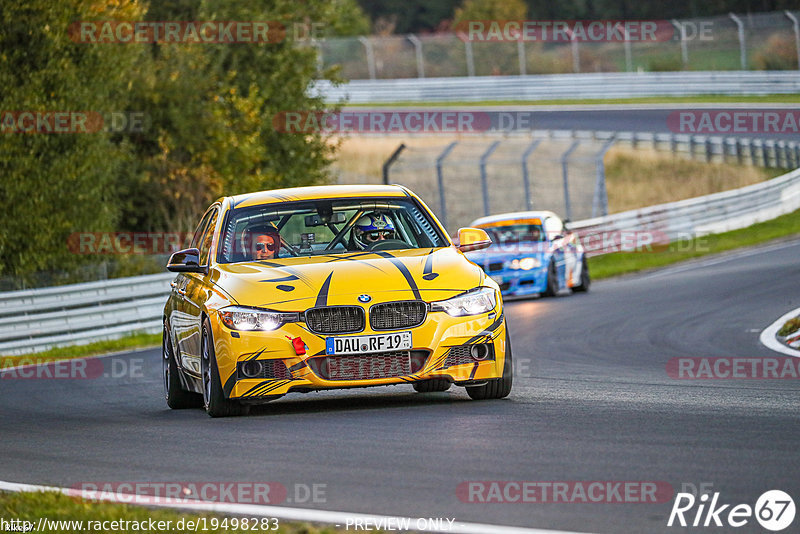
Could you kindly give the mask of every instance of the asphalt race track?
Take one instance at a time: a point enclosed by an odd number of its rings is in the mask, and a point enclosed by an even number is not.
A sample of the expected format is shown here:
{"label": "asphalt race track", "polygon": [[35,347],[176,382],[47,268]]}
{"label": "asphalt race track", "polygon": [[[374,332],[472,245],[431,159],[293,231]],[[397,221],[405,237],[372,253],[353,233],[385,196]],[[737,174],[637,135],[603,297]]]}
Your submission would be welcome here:
{"label": "asphalt race track", "polygon": [[[800,380],[675,380],[665,370],[669,358],[701,356],[756,357],[779,356],[758,343],[759,332],[787,311],[800,306],[800,241],[789,241],[644,274],[595,283],[590,293],[507,303],[506,313],[512,334],[516,373],[514,390],[506,400],[474,402],[458,387],[446,393],[415,394],[410,386],[292,395],[266,406],[245,418],[211,419],[200,410],[169,411],[162,397],[159,351],[153,350],[106,358],[129,370],[142,363],[143,372],[88,380],[4,379],[0,382],[0,480],[66,486],[88,481],[277,481],[288,487],[291,501],[295,484],[325,484],[325,503],[284,502],[288,506],[416,517],[455,517],[460,521],[590,532],[642,532],[709,531],[666,526],[673,498],[661,504],[513,503],[462,503],[455,493],[461,481],[667,481],[677,493],[683,484],[713,484],[721,503],[754,505],[761,493],[780,488],[800,503]],[[737,532],[764,532],[753,519]],[[800,517],[786,532],[796,532]]]}

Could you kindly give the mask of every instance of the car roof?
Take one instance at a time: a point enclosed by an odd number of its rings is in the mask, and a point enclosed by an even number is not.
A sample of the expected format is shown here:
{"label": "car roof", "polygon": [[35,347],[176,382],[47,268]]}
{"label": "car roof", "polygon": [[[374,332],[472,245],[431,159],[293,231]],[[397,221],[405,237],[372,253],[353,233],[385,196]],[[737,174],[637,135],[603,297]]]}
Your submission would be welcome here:
{"label": "car roof", "polygon": [[299,187],[262,191],[238,195],[230,197],[231,207],[236,208],[282,202],[359,197],[404,197],[409,195],[407,191],[403,186],[385,185],[363,184],[365,185],[328,185]]}
{"label": "car roof", "polygon": [[497,225],[501,223],[521,223],[530,221],[532,219],[538,219],[543,220],[548,217],[557,217],[557,215],[550,211],[523,211],[519,212],[514,212],[504,213],[482,217],[473,221],[469,226],[490,226]]}

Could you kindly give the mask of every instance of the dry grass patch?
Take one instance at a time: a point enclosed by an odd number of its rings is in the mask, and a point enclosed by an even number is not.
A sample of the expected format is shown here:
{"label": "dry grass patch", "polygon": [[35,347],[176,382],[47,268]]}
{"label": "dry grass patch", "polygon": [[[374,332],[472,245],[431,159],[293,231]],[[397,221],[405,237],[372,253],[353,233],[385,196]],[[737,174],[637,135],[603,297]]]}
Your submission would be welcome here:
{"label": "dry grass patch", "polygon": [[718,163],[707,163],[650,149],[636,149],[625,147],[616,147],[608,152],[605,159],[607,187],[610,213],[618,212],[730,190],[760,182],[782,174],[787,171],[782,169],[768,169],[757,167]]}

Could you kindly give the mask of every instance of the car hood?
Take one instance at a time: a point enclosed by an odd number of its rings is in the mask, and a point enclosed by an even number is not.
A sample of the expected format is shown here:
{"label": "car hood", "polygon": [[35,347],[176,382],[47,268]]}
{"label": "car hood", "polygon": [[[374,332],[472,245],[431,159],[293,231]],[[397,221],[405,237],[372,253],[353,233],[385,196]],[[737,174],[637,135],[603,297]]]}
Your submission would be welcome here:
{"label": "car hood", "polygon": [[435,249],[418,249],[397,251],[361,252],[216,265],[213,274],[214,282],[241,305],[263,307],[284,311],[301,311],[314,306],[359,304],[359,295],[369,295],[372,303],[385,301],[420,299],[430,301],[445,299],[479,285],[485,276],[480,268],[466,260],[463,254],[453,247]]}

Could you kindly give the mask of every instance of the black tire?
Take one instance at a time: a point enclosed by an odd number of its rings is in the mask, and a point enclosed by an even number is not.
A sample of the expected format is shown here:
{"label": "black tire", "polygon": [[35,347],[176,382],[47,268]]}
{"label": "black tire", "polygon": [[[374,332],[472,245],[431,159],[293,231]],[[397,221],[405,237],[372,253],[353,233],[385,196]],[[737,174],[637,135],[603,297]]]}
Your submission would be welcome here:
{"label": "black tire", "polygon": [[506,358],[505,358],[502,378],[489,380],[486,384],[479,386],[467,386],[466,390],[471,399],[475,400],[498,399],[504,398],[510,394],[513,383],[513,364],[510,337],[506,329]]}
{"label": "black tire", "polygon": [[164,380],[165,401],[170,409],[180,409],[197,408],[202,406],[202,397],[195,393],[183,389],[181,385],[178,369],[169,335],[169,329],[165,321],[162,336],[162,373]]}
{"label": "black tire", "polygon": [[558,292],[558,277],[555,263],[551,258],[548,268],[547,281],[544,296],[551,297],[555,296]]}
{"label": "black tire", "polygon": [[422,393],[433,392],[443,392],[449,390],[452,384],[448,379],[436,378],[413,383],[412,385],[415,391]]}
{"label": "black tire", "polygon": [[571,288],[575,292],[587,292],[589,289],[591,284],[591,280],[586,259],[585,254],[582,259],[582,264],[581,273],[580,284]]}
{"label": "black tire", "polygon": [[208,415],[212,417],[222,417],[244,415],[249,412],[249,407],[238,402],[225,397],[215,356],[211,326],[209,320],[205,319],[202,326],[201,353],[201,364],[203,388],[203,405]]}

